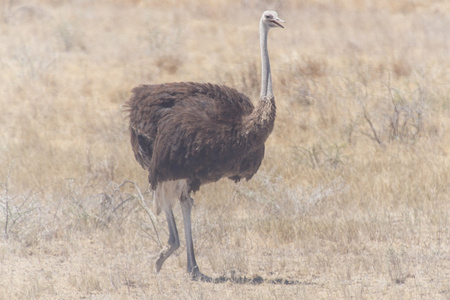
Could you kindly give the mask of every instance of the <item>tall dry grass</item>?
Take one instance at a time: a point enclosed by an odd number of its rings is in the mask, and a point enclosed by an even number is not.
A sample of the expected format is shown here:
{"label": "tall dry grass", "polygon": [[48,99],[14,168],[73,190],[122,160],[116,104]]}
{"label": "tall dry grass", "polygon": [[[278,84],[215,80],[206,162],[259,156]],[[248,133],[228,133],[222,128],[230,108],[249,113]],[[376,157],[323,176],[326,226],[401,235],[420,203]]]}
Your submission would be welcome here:
{"label": "tall dry grass", "polygon": [[[448,299],[450,294],[449,228],[450,136],[449,64],[450,58],[450,5],[445,1],[317,1],[202,1],[29,1],[9,0],[2,4],[0,24],[0,104],[0,224],[2,235],[0,246],[0,299],[148,298],[153,299],[227,298],[231,299],[354,298],[407,298]],[[266,157],[258,174],[250,182],[233,183],[225,180],[204,187],[195,195],[194,234],[199,265],[207,275],[235,279],[235,283],[209,284],[190,282],[185,274],[185,248],[169,259],[160,275],[153,274],[153,260],[168,237],[164,218],[151,219],[139,203],[141,190],[147,204],[151,202],[145,174],[134,160],[128,141],[126,116],[120,108],[136,84],[178,81],[214,82],[235,87],[257,101],[259,91],[259,47],[257,25],[262,10],[273,7],[288,22],[285,30],[272,30],[269,45],[278,110],[275,129],[267,143]]]}

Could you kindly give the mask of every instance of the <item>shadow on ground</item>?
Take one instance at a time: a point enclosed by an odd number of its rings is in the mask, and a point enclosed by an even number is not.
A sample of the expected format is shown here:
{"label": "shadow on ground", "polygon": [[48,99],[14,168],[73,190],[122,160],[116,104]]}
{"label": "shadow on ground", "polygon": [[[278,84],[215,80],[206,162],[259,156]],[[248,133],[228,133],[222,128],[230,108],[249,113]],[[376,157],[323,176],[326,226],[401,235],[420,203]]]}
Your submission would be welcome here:
{"label": "shadow on ground", "polygon": [[310,282],[303,282],[296,280],[285,279],[281,278],[271,279],[266,279],[260,276],[257,276],[252,278],[231,276],[232,277],[223,276],[215,278],[211,278],[211,280],[201,280],[204,281],[214,283],[224,283],[229,282],[237,284],[259,285],[264,284],[287,285],[313,285],[316,283]]}

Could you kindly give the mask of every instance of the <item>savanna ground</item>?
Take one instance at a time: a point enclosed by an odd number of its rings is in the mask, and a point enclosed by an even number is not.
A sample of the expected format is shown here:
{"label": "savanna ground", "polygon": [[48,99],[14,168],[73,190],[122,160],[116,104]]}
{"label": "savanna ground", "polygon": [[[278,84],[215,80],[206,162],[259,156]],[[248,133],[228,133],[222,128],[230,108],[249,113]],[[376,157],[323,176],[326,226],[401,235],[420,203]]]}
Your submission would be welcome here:
{"label": "savanna ground", "polygon": [[[0,228],[0,299],[339,299],[450,299],[450,5],[449,1],[325,0],[285,1],[71,1],[3,0],[0,23]],[[181,81],[216,82],[234,87],[258,101],[260,65],[258,23],[262,10],[274,8],[286,22],[286,29],[273,29],[268,40],[278,110],[274,132],[267,141],[266,156],[258,174],[251,181],[234,184],[226,179],[203,187],[196,195],[193,222],[197,257],[201,270],[210,276],[234,279],[220,284],[191,282],[185,272],[186,262],[184,245],[165,264],[159,276],[153,273],[153,260],[167,239],[166,219],[161,215],[153,222],[139,201],[142,193],[148,206],[152,207],[146,174],[134,160],[129,144],[126,117],[121,107],[136,84]]]}

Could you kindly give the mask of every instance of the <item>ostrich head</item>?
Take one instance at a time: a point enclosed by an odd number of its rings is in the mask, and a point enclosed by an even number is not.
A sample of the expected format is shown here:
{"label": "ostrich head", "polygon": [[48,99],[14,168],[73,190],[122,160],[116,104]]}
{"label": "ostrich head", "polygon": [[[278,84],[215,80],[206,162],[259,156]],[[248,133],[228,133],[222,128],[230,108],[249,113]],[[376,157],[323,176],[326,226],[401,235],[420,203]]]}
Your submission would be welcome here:
{"label": "ostrich head", "polygon": [[276,27],[278,27],[285,28],[279,23],[285,23],[285,21],[280,19],[279,18],[277,12],[273,11],[264,11],[263,15],[262,13],[261,24],[268,29]]}

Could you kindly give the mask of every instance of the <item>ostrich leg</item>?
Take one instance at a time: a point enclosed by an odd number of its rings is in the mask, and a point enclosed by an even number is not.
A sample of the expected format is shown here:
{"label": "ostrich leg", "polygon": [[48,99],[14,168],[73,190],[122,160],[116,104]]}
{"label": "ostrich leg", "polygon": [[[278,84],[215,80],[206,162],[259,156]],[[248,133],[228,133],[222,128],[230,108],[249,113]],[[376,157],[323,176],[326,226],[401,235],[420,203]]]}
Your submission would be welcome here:
{"label": "ostrich leg", "polygon": [[155,263],[155,271],[158,273],[161,269],[162,266],[165,261],[173,252],[179,248],[180,244],[179,237],[172,209],[170,206],[165,208],[165,212],[168,224],[169,232],[169,237],[167,245],[160,253],[158,258]]}
{"label": "ostrich leg", "polygon": [[192,236],[191,221],[191,210],[193,199],[189,195],[185,196],[183,195],[181,199],[181,206],[184,224],[186,244],[187,254],[187,271],[191,276],[192,280],[198,280],[202,281],[211,282],[213,279],[201,273],[195,259],[194,249]]}

